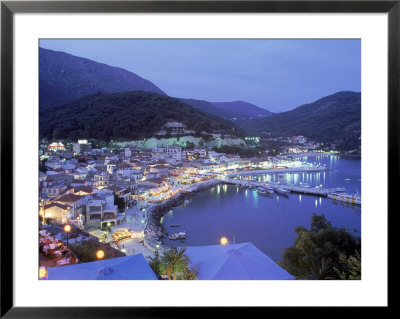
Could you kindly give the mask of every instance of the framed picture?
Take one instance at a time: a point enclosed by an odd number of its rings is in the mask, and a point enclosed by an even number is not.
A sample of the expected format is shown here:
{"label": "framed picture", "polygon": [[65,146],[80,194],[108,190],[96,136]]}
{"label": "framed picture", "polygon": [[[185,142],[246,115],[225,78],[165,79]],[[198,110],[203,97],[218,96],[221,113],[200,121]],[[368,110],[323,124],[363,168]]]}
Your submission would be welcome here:
{"label": "framed picture", "polygon": [[394,190],[389,188],[398,175],[398,110],[400,86],[399,37],[400,2],[396,1],[28,1],[1,1],[1,317],[83,317],[182,316],[184,307],[236,307],[389,306],[388,240],[389,208],[394,209]]}

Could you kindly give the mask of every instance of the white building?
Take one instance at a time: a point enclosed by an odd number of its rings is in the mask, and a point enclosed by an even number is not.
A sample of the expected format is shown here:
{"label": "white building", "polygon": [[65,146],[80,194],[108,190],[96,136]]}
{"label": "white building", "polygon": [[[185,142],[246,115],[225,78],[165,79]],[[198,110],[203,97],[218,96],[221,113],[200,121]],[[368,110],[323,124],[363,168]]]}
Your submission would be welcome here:
{"label": "white building", "polygon": [[89,200],[86,206],[86,224],[92,226],[101,228],[103,223],[109,223],[115,226],[120,223],[120,219],[118,217],[118,209],[117,205],[112,204],[106,199],[93,199]]}
{"label": "white building", "polygon": [[167,153],[170,158],[172,158],[177,161],[181,161],[182,159],[182,147],[179,145],[171,145],[167,146]]}
{"label": "white building", "polygon": [[183,134],[185,130],[185,125],[181,123],[177,122],[169,122],[165,124],[166,129],[171,131],[171,134]]}

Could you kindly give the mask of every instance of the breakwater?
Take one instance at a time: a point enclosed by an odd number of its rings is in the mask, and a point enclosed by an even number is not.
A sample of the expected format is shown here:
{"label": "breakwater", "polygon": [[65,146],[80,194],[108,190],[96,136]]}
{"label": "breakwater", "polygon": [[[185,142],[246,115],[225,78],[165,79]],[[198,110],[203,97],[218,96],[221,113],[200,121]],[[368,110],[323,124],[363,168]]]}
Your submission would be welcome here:
{"label": "breakwater", "polygon": [[164,226],[161,222],[161,219],[167,211],[174,207],[179,206],[184,204],[186,200],[190,200],[196,193],[213,187],[221,183],[221,181],[216,179],[213,179],[198,183],[197,183],[184,189],[175,195],[171,197],[162,203],[154,205],[148,208],[146,213],[147,219],[147,223],[144,231],[146,244],[154,248],[158,245],[161,247],[163,246],[162,239],[166,237],[168,234]]}

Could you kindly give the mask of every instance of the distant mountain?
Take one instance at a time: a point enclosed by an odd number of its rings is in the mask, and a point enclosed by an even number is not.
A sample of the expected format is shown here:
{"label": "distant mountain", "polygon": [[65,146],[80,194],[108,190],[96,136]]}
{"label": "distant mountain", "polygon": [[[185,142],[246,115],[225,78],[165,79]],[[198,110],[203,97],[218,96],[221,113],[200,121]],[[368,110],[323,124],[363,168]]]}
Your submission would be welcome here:
{"label": "distant mountain", "polygon": [[343,91],[320,99],[312,103],[300,106],[290,111],[271,115],[265,118],[249,120],[241,123],[242,127],[248,131],[257,134],[264,132],[269,132],[273,135],[278,136],[286,136],[303,135],[321,142],[337,144],[339,149],[352,149],[360,146],[361,124],[361,93],[347,91]]}
{"label": "distant mountain", "polygon": [[55,106],[47,106],[41,107],[39,112],[40,126],[40,138],[45,137],[49,139],[61,139],[76,140],[82,138],[90,138],[106,140],[115,139],[122,139],[126,140],[150,137],[162,129],[167,122],[175,121],[185,124],[188,130],[194,130],[197,134],[203,131],[242,136],[244,132],[235,124],[216,116],[204,113],[188,105],[177,99],[155,93],[134,91],[136,92],[109,93],[105,94],[100,92],[68,103]]}
{"label": "distant mountain", "polygon": [[230,120],[245,120],[256,117],[263,117],[272,114],[271,112],[249,103],[241,101],[231,102],[210,102],[202,100],[186,99],[180,98],[180,100],[188,104],[201,111],[221,117]]}
{"label": "distant mountain", "polygon": [[233,113],[237,114],[238,117],[246,117],[250,118],[257,117],[264,117],[272,114],[273,113],[265,109],[255,105],[244,101],[234,101],[232,102],[213,102],[211,103],[217,107],[217,108],[229,111]]}
{"label": "distant mountain", "polygon": [[223,109],[216,106],[212,103],[207,101],[201,100],[189,99],[179,98],[181,101],[203,112],[218,116],[225,119],[232,119],[240,115],[237,114],[228,110]]}
{"label": "distant mountain", "polygon": [[94,94],[100,91],[108,93],[131,91],[139,91],[152,92],[165,95],[166,94],[155,85],[149,81],[133,73],[123,69],[96,62],[88,59],[75,56],[65,53],[39,48],[39,96],[40,106],[57,104],[72,101],[90,94]]}

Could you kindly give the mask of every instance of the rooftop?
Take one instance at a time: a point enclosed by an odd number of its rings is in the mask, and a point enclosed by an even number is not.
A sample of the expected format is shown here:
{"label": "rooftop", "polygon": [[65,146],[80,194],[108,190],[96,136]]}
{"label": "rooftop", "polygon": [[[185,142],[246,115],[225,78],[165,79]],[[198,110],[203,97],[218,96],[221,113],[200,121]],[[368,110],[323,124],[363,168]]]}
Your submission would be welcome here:
{"label": "rooftop", "polygon": [[48,279],[51,280],[157,280],[156,276],[142,254],[136,254],[134,255],[97,261],[65,266],[59,267],[48,267]]}

